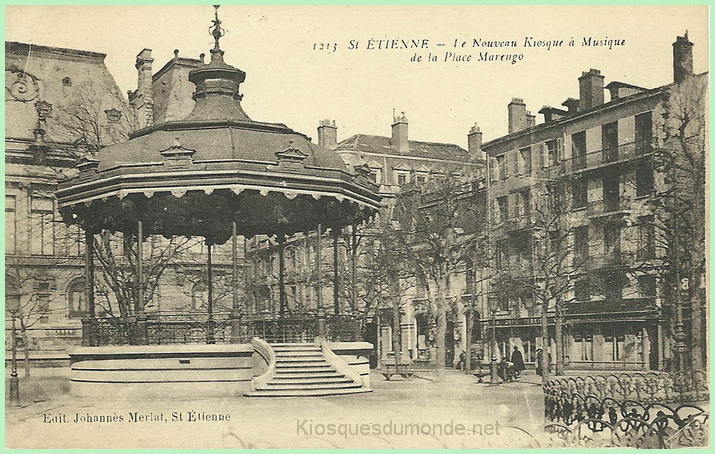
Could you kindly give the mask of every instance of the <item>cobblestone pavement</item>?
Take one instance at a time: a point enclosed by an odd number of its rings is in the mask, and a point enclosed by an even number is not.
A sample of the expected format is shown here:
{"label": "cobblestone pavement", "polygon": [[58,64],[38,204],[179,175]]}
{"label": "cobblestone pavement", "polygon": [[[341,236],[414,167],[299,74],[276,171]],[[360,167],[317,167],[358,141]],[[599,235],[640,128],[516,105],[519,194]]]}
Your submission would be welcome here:
{"label": "cobblestone pavement", "polygon": [[[472,376],[448,370],[442,382],[432,382],[433,375],[425,372],[409,380],[385,381],[381,375],[373,372],[372,381],[374,392],[366,394],[312,398],[247,398],[242,396],[220,399],[192,399],[190,395],[182,399],[160,400],[113,401],[111,391],[102,401],[75,398],[67,393],[66,374],[63,369],[33,371],[33,378],[24,383],[23,406],[6,408],[6,446],[16,448],[139,448],[143,447],[180,448],[432,448],[520,447],[534,446],[532,434],[536,434],[543,419],[543,396],[537,379],[530,370],[518,382],[493,386],[481,384]],[[28,393],[38,394],[44,380],[49,390],[34,403]],[[98,418],[109,422],[92,422]]]}

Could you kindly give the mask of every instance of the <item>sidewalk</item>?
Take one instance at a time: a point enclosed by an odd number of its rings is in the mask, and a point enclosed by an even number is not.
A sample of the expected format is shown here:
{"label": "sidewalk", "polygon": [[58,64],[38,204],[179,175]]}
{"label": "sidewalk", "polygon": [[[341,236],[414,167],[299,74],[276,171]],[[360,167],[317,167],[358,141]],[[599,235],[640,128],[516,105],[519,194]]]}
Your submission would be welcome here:
{"label": "sidewalk", "polygon": [[[66,373],[62,368],[53,373],[46,371],[24,381],[21,375],[22,408],[6,408],[6,442],[9,447],[42,448],[247,448],[475,448],[528,446],[529,438],[524,432],[536,432],[543,421],[543,397],[540,386],[519,381],[498,386],[477,383],[474,376],[446,369],[443,382],[434,382],[435,374],[422,371],[413,379],[387,381],[376,372],[371,375],[374,392],[366,394],[315,398],[250,398],[236,396],[220,399],[187,399],[162,400],[112,401],[111,391],[102,402],[74,398],[65,391]],[[43,384],[53,386],[45,390],[45,398],[35,403],[28,394],[30,390],[41,388]],[[452,432],[460,426],[468,431],[460,435]],[[416,427],[420,428],[418,433],[404,433]]]}

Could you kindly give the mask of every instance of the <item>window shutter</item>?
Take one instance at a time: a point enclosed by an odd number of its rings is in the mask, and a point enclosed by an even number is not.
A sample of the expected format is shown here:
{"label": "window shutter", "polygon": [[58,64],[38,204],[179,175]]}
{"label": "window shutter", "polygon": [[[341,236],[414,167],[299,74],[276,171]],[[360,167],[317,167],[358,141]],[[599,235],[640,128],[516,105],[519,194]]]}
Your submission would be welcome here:
{"label": "window shutter", "polygon": [[562,138],[557,138],[556,142],[557,152],[557,158],[559,162],[563,162],[565,159],[565,154],[563,140]]}
{"label": "window shutter", "polygon": [[548,152],[547,148],[544,143],[540,143],[537,147],[537,151],[539,162],[540,169],[541,168],[547,168],[548,166],[548,158],[547,154]]}

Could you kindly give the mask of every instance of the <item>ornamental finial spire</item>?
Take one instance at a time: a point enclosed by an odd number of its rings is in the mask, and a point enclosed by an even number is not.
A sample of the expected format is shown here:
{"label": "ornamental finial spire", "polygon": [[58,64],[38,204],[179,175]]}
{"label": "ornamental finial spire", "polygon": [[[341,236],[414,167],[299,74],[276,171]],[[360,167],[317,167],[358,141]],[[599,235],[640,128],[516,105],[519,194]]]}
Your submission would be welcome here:
{"label": "ornamental finial spire", "polygon": [[213,5],[215,12],[215,18],[212,20],[213,24],[209,29],[209,34],[213,36],[215,43],[214,47],[211,51],[212,61],[217,60],[222,61],[223,53],[224,53],[220,48],[219,42],[220,38],[225,35],[225,30],[221,26],[221,22],[218,16],[218,10],[221,5]]}

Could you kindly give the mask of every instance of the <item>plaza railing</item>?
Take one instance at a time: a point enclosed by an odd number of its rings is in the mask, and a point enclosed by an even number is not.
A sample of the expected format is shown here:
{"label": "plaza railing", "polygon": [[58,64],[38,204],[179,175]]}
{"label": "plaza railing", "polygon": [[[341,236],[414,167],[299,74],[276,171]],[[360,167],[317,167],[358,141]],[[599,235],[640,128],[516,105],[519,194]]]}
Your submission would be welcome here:
{"label": "plaza railing", "polygon": [[136,318],[100,318],[83,320],[84,338],[89,339],[86,345],[95,346],[147,344],[154,345],[247,342],[255,336],[270,342],[312,342],[319,335],[319,321],[322,316],[325,322],[325,336],[330,341],[359,341],[363,340],[360,316],[341,314],[324,314],[320,316],[314,313],[290,313],[286,314],[270,313],[253,314],[234,319],[227,313],[214,314],[210,320],[204,313],[187,313],[150,314],[145,322],[146,330],[145,340],[139,334],[139,325]]}
{"label": "plaza railing", "polygon": [[706,446],[709,429],[709,391],[707,373],[700,371],[672,373],[640,373],[561,378],[552,380],[543,385],[546,431],[555,440],[565,446],[662,448]]}

